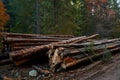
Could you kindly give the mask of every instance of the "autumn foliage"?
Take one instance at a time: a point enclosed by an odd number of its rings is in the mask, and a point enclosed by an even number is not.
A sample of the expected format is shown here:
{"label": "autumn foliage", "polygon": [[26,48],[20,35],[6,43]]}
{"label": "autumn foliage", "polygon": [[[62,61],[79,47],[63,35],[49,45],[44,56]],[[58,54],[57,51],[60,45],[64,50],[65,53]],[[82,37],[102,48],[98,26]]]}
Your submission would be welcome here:
{"label": "autumn foliage", "polygon": [[0,1],[0,31],[2,31],[3,30],[5,25],[9,19],[9,16],[6,12],[6,11],[5,7],[2,1]]}
{"label": "autumn foliage", "polygon": [[85,0],[87,4],[87,7],[88,11],[92,11],[92,9],[95,9],[100,10],[102,8],[103,4],[107,4],[108,2],[108,0]]}

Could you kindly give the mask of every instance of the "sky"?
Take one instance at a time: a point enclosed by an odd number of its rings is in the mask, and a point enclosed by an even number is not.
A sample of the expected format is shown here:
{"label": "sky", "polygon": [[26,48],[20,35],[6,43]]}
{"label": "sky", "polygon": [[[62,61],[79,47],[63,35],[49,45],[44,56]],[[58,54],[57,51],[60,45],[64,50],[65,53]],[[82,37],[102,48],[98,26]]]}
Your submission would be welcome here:
{"label": "sky", "polygon": [[120,0],[116,0],[119,2],[120,2]]}
{"label": "sky", "polygon": [[119,2],[119,8],[120,6],[120,0],[117,0],[118,4]]}

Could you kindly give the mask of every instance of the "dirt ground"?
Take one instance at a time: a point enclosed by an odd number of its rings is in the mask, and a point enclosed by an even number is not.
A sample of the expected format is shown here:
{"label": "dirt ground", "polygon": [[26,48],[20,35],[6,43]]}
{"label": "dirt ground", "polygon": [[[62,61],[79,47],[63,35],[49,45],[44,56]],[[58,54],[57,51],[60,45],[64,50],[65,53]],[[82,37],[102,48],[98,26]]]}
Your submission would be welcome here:
{"label": "dirt ground", "polygon": [[87,80],[120,80],[120,63],[118,64],[117,64],[111,67],[110,69],[105,71],[104,73],[100,74],[99,74],[95,76],[90,79]]}
{"label": "dirt ground", "polygon": [[115,57],[110,64],[103,66],[107,68],[105,69],[101,69],[101,70],[98,74],[94,75],[89,79],[87,80],[120,80],[120,55],[119,55]]}
{"label": "dirt ground", "polygon": [[14,67],[11,65],[0,66],[0,75],[5,76],[12,78],[14,78],[10,80],[18,80],[17,78],[22,78],[20,79],[19,80],[120,80],[120,54],[118,54],[114,56],[111,61],[104,63],[101,61],[96,62],[97,64],[97,65],[93,67],[89,67],[92,65],[89,65],[85,67],[73,69],[57,73],[54,73],[47,76],[39,75],[38,75],[35,77],[30,77],[28,73],[30,73],[28,72],[34,69],[31,66],[27,67]]}
{"label": "dirt ground", "polygon": [[120,54],[118,54],[114,56],[111,61],[104,63],[102,62],[96,66],[92,67],[89,69],[87,69],[83,71],[82,70],[81,72],[82,68],[74,70],[75,71],[71,71],[63,73],[56,75],[58,76],[53,79],[56,80],[56,79],[59,80],[120,80]]}

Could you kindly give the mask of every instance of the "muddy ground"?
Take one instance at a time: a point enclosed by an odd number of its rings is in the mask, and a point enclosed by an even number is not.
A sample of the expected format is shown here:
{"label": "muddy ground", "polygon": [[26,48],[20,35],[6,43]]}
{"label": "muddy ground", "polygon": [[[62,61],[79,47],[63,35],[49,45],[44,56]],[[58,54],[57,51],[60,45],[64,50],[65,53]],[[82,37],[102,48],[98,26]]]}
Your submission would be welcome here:
{"label": "muddy ground", "polygon": [[[106,62],[98,61],[94,63],[98,65],[96,65],[92,66],[94,65],[88,65],[84,67],[80,67],[74,68],[60,72],[56,73],[52,73],[48,75],[45,75],[38,73],[39,74],[35,77],[31,77],[29,74],[30,71],[33,70],[32,65],[27,66],[15,67],[15,66],[11,64],[12,65],[8,65],[0,66],[0,73],[1,77],[5,77],[10,78],[9,80],[120,80],[120,54],[118,54],[113,57],[112,58],[110,61]],[[42,67],[42,65],[36,65],[38,66],[42,68]],[[43,68],[45,68],[46,70],[47,66],[46,66],[44,67]],[[3,79],[0,78],[0,79],[1,80]]]}

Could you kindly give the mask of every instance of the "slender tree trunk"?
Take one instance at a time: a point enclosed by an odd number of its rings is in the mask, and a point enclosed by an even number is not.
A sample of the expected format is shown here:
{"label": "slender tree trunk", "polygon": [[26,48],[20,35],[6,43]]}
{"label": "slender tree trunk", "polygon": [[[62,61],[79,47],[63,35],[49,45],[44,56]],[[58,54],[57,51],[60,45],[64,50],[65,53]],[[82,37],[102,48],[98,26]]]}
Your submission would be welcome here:
{"label": "slender tree trunk", "polygon": [[36,33],[39,34],[40,32],[40,16],[39,11],[40,5],[39,4],[39,0],[36,0]]}
{"label": "slender tree trunk", "polygon": [[53,0],[53,21],[54,27],[57,23],[57,3],[58,1],[57,0]]}

